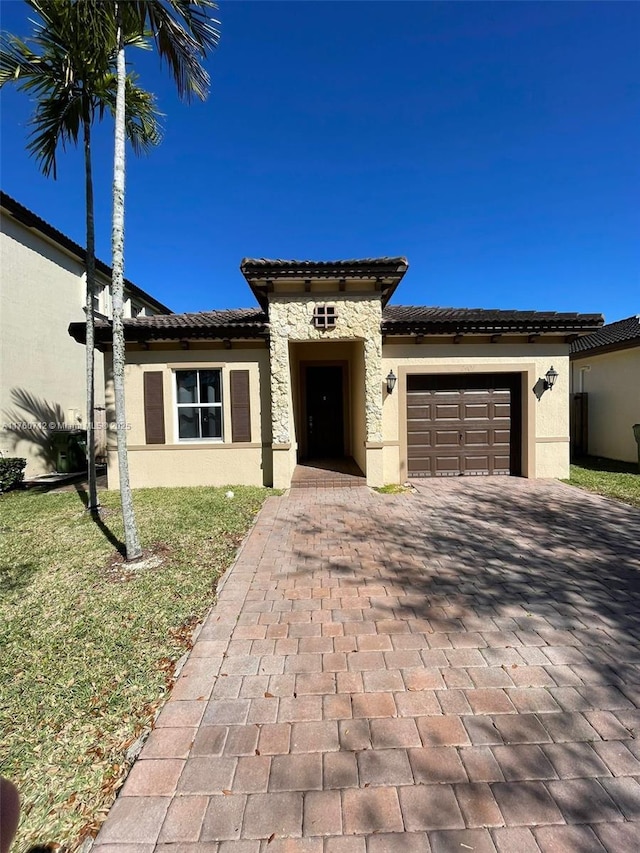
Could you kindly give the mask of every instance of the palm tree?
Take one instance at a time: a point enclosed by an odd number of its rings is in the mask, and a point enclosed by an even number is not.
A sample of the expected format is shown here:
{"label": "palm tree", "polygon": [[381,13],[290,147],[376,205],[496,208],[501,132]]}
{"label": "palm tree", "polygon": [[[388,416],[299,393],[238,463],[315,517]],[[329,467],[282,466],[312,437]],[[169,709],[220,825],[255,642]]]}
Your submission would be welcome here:
{"label": "palm tree", "polygon": [[125,58],[126,34],[137,32],[141,38],[149,30],[161,58],[168,66],[176,84],[179,96],[188,101],[194,94],[201,99],[206,99],[210,80],[202,61],[210,50],[216,47],[219,39],[218,22],[210,17],[210,12],[218,6],[211,0],[139,0],[120,1],[114,4],[118,51],[117,58],[118,81],[115,120],[112,244],[113,356],[113,372],[119,475],[127,560],[137,559],[142,553],[135,517],[130,484],[126,443],[126,416],[124,382],[125,350],[123,319],[124,285],[124,217],[126,104],[125,93],[126,67]]}
{"label": "palm tree", "polygon": [[[88,509],[94,513],[99,510],[95,460],[96,455],[94,357],[95,235],[91,142],[91,128],[96,117],[101,119],[106,111],[114,112],[117,81],[114,71],[116,36],[112,17],[104,13],[103,4],[92,2],[69,2],[65,0],[27,0],[28,4],[41,18],[28,44],[15,36],[3,33],[0,37],[0,86],[13,81],[23,92],[36,97],[36,107],[31,122],[33,128],[27,148],[36,158],[44,174],[57,177],[57,152],[60,144],[64,150],[68,143],[77,144],[81,132],[84,146],[86,215],[86,384],[88,448]],[[160,141],[153,97],[138,87],[130,75],[125,81],[125,97],[127,101],[127,117],[125,132],[137,153]],[[125,35],[125,42],[143,45],[139,36]]]}

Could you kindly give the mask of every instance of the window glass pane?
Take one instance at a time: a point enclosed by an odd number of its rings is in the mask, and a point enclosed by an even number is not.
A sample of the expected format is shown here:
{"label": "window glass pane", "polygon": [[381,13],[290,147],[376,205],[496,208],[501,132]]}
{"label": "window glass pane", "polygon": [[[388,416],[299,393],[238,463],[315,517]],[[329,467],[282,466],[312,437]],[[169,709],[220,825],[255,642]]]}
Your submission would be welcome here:
{"label": "window glass pane", "polygon": [[222,438],[222,411],[221,407],[207,407],[201,409],[201,421],[202,437],[211,438]]}
{"label": "window glass pane", "polygon": [[199,371],[200,383],[200,403],[217,403],[221,401],[220,388],[220,370],[211,371],[205,370]]}
{"label": "window glass pane", "polygon": [[197,371],[180,371],[176,373],[177,381],[177,397],[178,403],[197,403]]}
{"label": "window glass pane", "polygon": [[199,410],[194,407],[180,407],[178,410],[178,418],[179,436],[181,439],[196,438],[200,438],[199,427]]}

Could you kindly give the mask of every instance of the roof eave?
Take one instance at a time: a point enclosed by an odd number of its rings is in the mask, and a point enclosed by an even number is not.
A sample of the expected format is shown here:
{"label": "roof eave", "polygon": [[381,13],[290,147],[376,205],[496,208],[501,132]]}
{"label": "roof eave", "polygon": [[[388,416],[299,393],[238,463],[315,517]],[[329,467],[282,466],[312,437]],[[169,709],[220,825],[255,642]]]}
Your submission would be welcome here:
{"label": "roof eave", "polygon": [[380,284],[382,306],[387,304],[408,269],[408,259],[400,257],[388,258],[356,259],[342,261],[307,261],[258,259],[244,258],[239,267],[260,306],[267,312],[269,300],[268,294],[271,290],[274,280],[310,279],[321,280],[348,279],[366,279],[377,280]]}
{"label": "roof eave", "polygon": [[[39,232],[49,241],[56,244],[84,264],[86,259],[86,249],[58,230],[17,201],[3,191],[0,191],[0,205],[17,221],[26,228]],[[125,278],[124,283],[127,290],[133,295],[146,302],[150,307],[162,314],[172,314],[172,310],[129,280]],[[109,279],[112,275],[112,268],[97,257],[95,261],[96,270]]]}
{"label": "roof eave", "polygon": [[[124,331],[126,343],[149,343],[172,342],[184,340],[199,340],[203,341],[216,340],[256,340],[268,338],[268,332],[264,324],[254,324],[208,327],[204,326],[192,327],[161,327],[129,326],[125,324]],[[103,323],[95,327],[95,336],[96,344],[104,345],[112,342],[112,328],[111,323]],[[86,326],[81,321],[69,324],[69,334],[77,342],[84,345],[86,341]]]}
{"label": "roof eave", "polygon": [[382,332],[387,335],[404,335],[419,334],[423,335],[472,334],[479,335],[510,334],[574,334],[583,335],[590,334],[598,330],[599,326],[587,326],[575,324],[554,325],[550,324],[483,324],[459,322],[419,321],[399,321],[387,320],[382,322]]}
{"label": "roof eave", "polygon": [[572,359],[576,359],[598,355],[605,354],[605,353],[640,347],[640,337],[625,340],[602,344],[572,351],[570,355]]}

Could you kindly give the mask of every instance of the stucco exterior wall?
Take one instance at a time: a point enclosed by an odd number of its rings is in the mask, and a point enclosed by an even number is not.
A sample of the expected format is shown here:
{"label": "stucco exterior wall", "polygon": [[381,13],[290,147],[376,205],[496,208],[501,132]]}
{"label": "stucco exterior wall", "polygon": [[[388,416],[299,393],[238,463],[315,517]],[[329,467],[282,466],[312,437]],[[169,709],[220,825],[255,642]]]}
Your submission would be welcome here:
{"label": "stucco exterior wall", "polygon": [[[403,411],[406,407],[406,372],[423,373],[506,372],[521,373],[523,378],[522,401],[523,457],[522,472],[524,476],[566,478],[569,474],[569,372],[568,344],[538,342],[533,344],[399,344],[388,343],[383,346],[381,377],[385,377],[391,368],[399,378],[395,391],[390,395],[385,394],[383,410],[384,458],[384,476],[386,482],[400,482],[406,474],[406,457]],[[543,378],[552,363],[559,375],[554,390],[544,392],[538,400],[534,391],[535,384]]]}
{"label": "stucco exterior wall", "polygon": [[[127,364],[125,368],[125,386],[127,421],[127,442],[132,487],[196,485],[270,485],[272,480],[270,441],[269,368],[267,348],[239,348],[230,350],[215,349],[127,351]],[[180,441],[177,429],[175,371],[180,369],[222,369],[223,440]],[[251,426],[251,443],[231,443],[230,372],[233,368],[249,370]],[[165,445],[146,445],[144,410],[144,372],[161,371],[163,378]],[[109,429],[108,484],[112,490],[119,487],[115,430]],[[107,422],[115,424],[111,356],[107,353]]]}
{"label": "stucco exterior wall", "polygon": [[[71,321],[84,321],[85,281],[82,265],[41,237],[9,217],[2,216],[0,235],[0,323],[0,419],[3,425],[17,422],[26,424],[58,422],[83,427],[86,422],[85,369],[85,349],[68,335],[68,326]],[[0,429],[0,450],[6,455],[24,456],[28,460],[26,476],[31,477],[52,471],[53,466],[42,440],[36,441],[39,429]],[[104,376],[102,355],[96,352],[96,406],[104,405]]]}
{"label": "stucco exterior wall", "polygon": [[572,393],[583,391],[588,394],[588,449],[590,455],[630,462],[637,461],[637,447],[631,426],[640,422],[640,346],[599,354],[588,354],[572,360]]}
{"label": "stucco exterior wall", "polygon": [[[70,322],[85,322],[86,285],[84,259],[39,230],[26,226],[3,207],[0,225],[0,423],[9,427],[0,429],[0,451],[6,455],[17,455],[27,458],[26,477],[34,477],[55,470],[50,448],[50,424],[62,424],[67,428],[86,427],[86,383],[85,348],[70,337],[68,330]],[[98,456],[104,455],[106,444],[104,425],[104,361],[102,353],[95,351],[95,397],[96,449]],[[102,270],[96,270],[97,312],[103,317],[111,315],[110,279]],[[140,293],[132,298],[127,288],[123,313],[129,318],[134,306],[146,314],[155,313],[157,308]],[[46,424],[44,428],[33,428],[33,424]]]}

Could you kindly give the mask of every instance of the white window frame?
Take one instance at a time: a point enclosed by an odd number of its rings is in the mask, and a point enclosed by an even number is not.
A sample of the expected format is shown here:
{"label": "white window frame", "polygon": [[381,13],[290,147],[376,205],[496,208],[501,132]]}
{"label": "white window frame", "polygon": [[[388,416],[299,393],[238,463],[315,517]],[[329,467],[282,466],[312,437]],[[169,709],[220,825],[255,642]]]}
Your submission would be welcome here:
{"label": "white window frame", "polygon": [[[223,443],[225,430],[224,419],[225,414],[224,405],[223,368],[218,366],[201,366],[195,367],[185,366],[173,369],[174,377],[173,383],[174,389],[174,434],[176,443],[200,443],[204,444]],[[198,373],[196,384],[199,399],[200,393],[200,386],[199,375],[200,371],[218,372],[220,376],[220,403],[178,403],[178,373]],[[179,431],[179,408],[219,408],[221,415],[220,419],[221,429],[220,437],[206,437],[181,438]]]}

